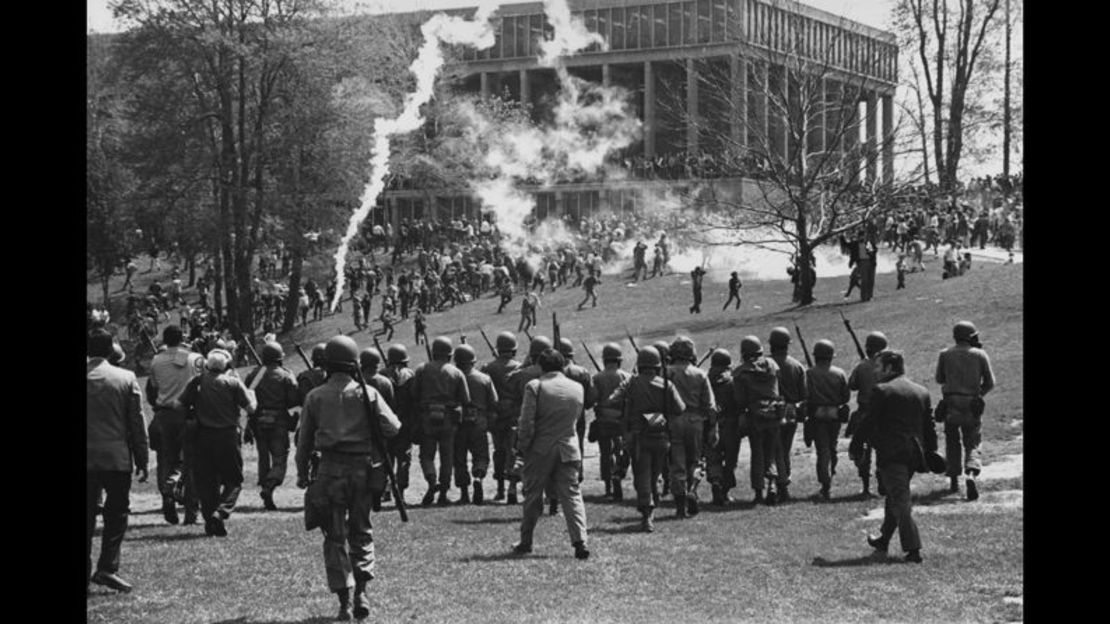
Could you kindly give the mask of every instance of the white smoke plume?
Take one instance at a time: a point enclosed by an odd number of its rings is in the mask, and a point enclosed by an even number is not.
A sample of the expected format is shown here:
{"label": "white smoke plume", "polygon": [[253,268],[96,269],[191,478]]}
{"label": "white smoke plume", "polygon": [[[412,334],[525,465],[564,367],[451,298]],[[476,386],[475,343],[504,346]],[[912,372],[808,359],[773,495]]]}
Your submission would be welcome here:
{"label": "white smoke plume", "polygon": [[421,26],[424,42],[410,68],[417,80],[416,90],[406,96],[402,112],[394,119],[379,118],[375,120],[369,181],[363,191],[360,207],[353,214],[335,255],[335,267],[337,287],[331,306],[333,312],[337,306],[345,288],[345,264],[350,242],[357,234],[360,226],[367,216],[384,188],[385,180],[389,173],[390,137],[419,129],[424,121],[419,109],[431,99],[436,77],[444,62],[441,44],[467,45],[479,49],[491,47],[496,40],[490,19],[500,4],[495,0],[482,0],[472,21],[440,13],[435,15]]}

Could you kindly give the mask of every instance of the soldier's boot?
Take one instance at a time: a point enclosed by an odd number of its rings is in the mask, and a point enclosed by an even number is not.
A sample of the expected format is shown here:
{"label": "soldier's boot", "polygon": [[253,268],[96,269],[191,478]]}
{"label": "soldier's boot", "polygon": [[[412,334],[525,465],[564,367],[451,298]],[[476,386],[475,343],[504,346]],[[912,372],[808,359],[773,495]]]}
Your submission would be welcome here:
{"label": "soldier's boot", "polygon": [[959,493],[959,480],[958,476],[951,476],[950,478],[949,493]]}
{"label": "soldier's boot", "polygon": [[612,487],[612,480],[605,480],[605,491],[604,495],[608,497],[612,495],[613,488]]}
{"label": "soldier's boot", "polygon": [[642,519],[641,527],[644,532],[650,533],[654,532],[654,508],[650,507],[641,508]]}
{"label": "soldier's boot", "polygon": [[687,497],[683,494],[675,494],[674,498],[676,509],[676,517],[682,519],[687,517]]}
{"label": "soldier's boot", "polygon": [[783,502],[788,501],[790,498],[788,487],[785,483],[779,487],[778,501]]}
{"label": "soldier's boot", "polygon": [[353,610],[353,615],[357,620],[362,620],[368,617],[370,612],[369,605],[369,601],[366,592],[366,581],[356,581]]}
{"label": "soldier's boot", "polygon": [[383,491],[381,498],[382,502],[388,502],[392,500],[392,495],[391,490],[387,488],[387,489]]}
{"label": "soldier's boot", "polygon": [[421,501],[421,507],[429,507],[434,503],[435,496],[437,489],[435,486],[430,486],[428,490],[424,496]]}
{"label": "soldier's boot", "polygon": [[553,516],[558,513],[558,498],[552,498],[549,502],[549,515]]}
{"label": "soldier's boot", "polygon": [[512,505],[518,504],[517,490],[516,483],[512,481],[508,482],[507,504]]}
{"label": "soldier's boot", "polygon": [[270,511],[275,511],[278,509],[273,500],[273,496],[272,491],[263,489],[260,493],[260,497],[263,502],[264,509]]}
{"label": "soldier's boot", "polygon": [[184,516],[183,525],[196,525],[198,522],[198,513],[196,509],[191,509],[187,507],[186,508]]}
{"label": "soldier's boot", "polygon": [[826,482],[827,483],[822,484],[819,494],[820,498],[825,501],[830,501],[830,483]]}
{"label": "soldier's boot", "polygon": [[497,489],[493,501],[499,501],[504,500],[505,496],[505,479],[497,479]]}
{"label": "soldier's boot", "polygon": [[350,603],[350,589],[344,588],[335,592],[339,602],[339,610],[336,619],[339,621],[348,621],[352,619],[352,613]]}
{"label": "soldier's boot", "polygon": [[445,506],[449,504],[449,501],[447,497],[449,486],[445,485],[440,487],[438,496],[436,500],[436,506]]}
{"label": "soldier's boot", "polygon": [[976,482],[973,477],[969,475],[966,479],[966,491],[967,489],[966,497],[968,501],[976,501],[979,497],[979,491]]}
{"label": "soldier's boot", "polygon": [[618,501],[623,501],[623,492],[622,483],[620,478],[613,478],[612,483],[612,494],[613,500]]}
{"label": "soldier's boot", "polygon": [[714,506],[725,506],[725,500],[723,488],[717,484],[711,484],[712,497],[711,501]]}
{"label": "soldier's boot", "polygon": [[474,492],[473,497],[473,504],[479,506],[483,504],[484,500],[484,494],[482,485],[482,481],[479,479],[473,479],[473,488]]}
{"label": "soldier's boot", "polygon": [[163,516],[167,523],[173,525],[177,525],[179,522],[179,518],[177,513],[175,499],[171,496],[163,496],[162,508]]}
{"label": "soldier's boot", "polygon": [[468,486],[466,485],[459,486],[461,491],[459,499],[455,503],[461,505],[470,504],[471,500],[469,494]]}

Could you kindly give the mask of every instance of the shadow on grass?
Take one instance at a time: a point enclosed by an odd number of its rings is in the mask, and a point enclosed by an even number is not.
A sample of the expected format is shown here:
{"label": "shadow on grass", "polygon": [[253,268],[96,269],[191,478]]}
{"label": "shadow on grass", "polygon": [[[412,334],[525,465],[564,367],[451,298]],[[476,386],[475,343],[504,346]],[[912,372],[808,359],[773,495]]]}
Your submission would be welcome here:
{"label": "shadow on grass", "polygon": [[918,496],[913,496],[911,500],[912,505],[930,506],[940,504],[951,504],[960,502],[965,500],[964,496],[958,493],[952,493],[946,488],[931,491],[927,494]]}
{"label": "shadow on grass", "polygon": [[506,548],[507,551],[490,554],[471,555],[466,557],[459,558],[458,561],[464,563],[486,562],[509,561],[523,561],[531,559],[552,559],[552,555],[530,553],[525,555],[517,554]]}
{"label": "shadow on grass", "polygon": [[890,558],[887,554],[878,552],[873,552],[866,555],[847,559],[835,560],[829,560],[822,557],[815,557],[812,562],[812,566],[826,568],[853,567],[875,565],[886,565],[903,563],[903,561],[894,558]]}
{"label": "shadow on grass", "polygon": [[183,541],[197,539],[205,539],[211,537],[202,532],[178,532],[180,533],[162,534],[146,534],[135,536],[128,536],[126,541],[142,541],[165,542]]}
{"label": "shadow on grass", "polygon": [[292,622],[284,620],[259,620],[249,619],[246,615],[233,619],[215,621],[210,624],[322,624],[336,621],[335,616],[316,616],[305,619]]}
{"label": "shadow on grass", "polygon": [[467,525],[505,524],[520,523],[522,518],[515,516],[513,517],[493,517],[473,519],[451,519],[452,524]]}
{"label": "shadow on grass", "polygon": [[278,507],[276,510],[270,511],[260,506],[238,506],[237,504],[234,514],[243,514],[247,515],[258,514],[302,513],[304,510],[303,505],[292,507]]}

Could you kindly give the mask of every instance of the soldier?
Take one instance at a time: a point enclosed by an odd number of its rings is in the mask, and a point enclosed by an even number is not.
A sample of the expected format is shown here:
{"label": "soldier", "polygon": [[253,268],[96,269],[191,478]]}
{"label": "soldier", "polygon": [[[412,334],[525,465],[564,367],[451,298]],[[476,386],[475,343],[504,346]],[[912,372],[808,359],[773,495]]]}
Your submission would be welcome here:
{"label": "soldier", "polygon": [[679,416],[669,421],[671,464],[671,490],[675,495],[676,515],[680,518],[697,515],[699,511],[697,489],[699,482],[699,464],[702,464],[703,440],[711,447],[718,444],[717,412],[718,408],[707,374],[696,366],[695,345],[689,337],[678,336],[671,345],[670,353],[671,364],[668,368],[667,376],[683,401],[685,409]]}
{"label": "soldier", "polygon": [[[382,359],[380,352],[375,348],[362,349],[359,355],[359,364],[362,375],[368,386],[374,389],[396,415],[397,411],[395,392],[393,382],[387,377],[379,373],[379,369]],[[381,501],[390,499],[391,494],[387,488],[380,496],[375,496],[373,500],[373,511],[380,511]],[[391,442],[396,439],[396,436],[389,441]]]}
{"label": "soldier", "polygon": [[[337,595],[340,605],[338,620],[364,619],[370,614],[365,585],[374,577],[374,548],[370,515],[375,484],[384,483],[383,458],[378,446],[373,442],[369,418],[378,418],[382,435],[389,439],[398,433],[401,423],[374,389],[367,387],[365,400],[361,385],[353,377],[359,358],[357,343],[345,336],[337,336],[328,341],[324,358],[325,367],[329,374],[327,382],[311,392],[305,401],[296,456],[297,487],[309,488],[309,460],[314,450],[321,453],[318,477],[305,496],[306,511],[317,518],[324,537],[324,562],[329,589]],[[355,592],[353,615],[350,604],[351,588]],[[367,414],[366,398],[375,413]]]}
{"label": "soldier", "polygon": [[[887,349],[888,341],[883,333],[876,331],[866,335],[864,347],[867,358],[856,365],[849,377],[849,389],[857,392],[857,411],[851,416],[845,433],[846,437],[852,437],[859,423],[867,414],[870,408],[871,395],[877,382],[879,366],[878,360],[881,353]],[[862,482],[861,498],[868,498],[872,496],[870,489],[871,459],[872,450],[865,444],[855,460],[859,476]],[[880,496],[886,494],[881,480],[876,474]]]}
{"label": "soldier", "polygon": [[[785,466],[782,461],[780,428],[783,418],[783,409],[778,384],[778,365],[772,360],[764,357],[761,343],[756,336],[746,336],[740,341],[742,362],[733,372],[733,384],[735,399],[740,409],[745,412],[750,423],[751,464],[750,475],[751,485],[755,493],[754,503],[764,502],[769,505],[775,502],[775,484],[781,489],[785,484]],[[763,493],[765,483],[767,488],[766,498]]]}
{"label": "soldier", "polygon": [[[524,389],[528,382],[541,376],[543,372],[536,360],[544,350],[554,348],[551,340],[545,336],[540,335],[533,338],[529,347],[529,357],[527,363],[510,373],[506,381],[506,389],[508,396],[512,402],[510,410],[519,417],[523,402]],[[507,501],[510,504],[515,504],[515,482],[510,481],[510,489]],[[519,429],[514,429],[514,453],[516,446],[516,434]],[[520,475],[516,474],[518,482]]]}
{"label": "soldier", "polygon": [[255,392],[259,408],[250,416],[245,434],[248,443],[253,436],[258,454],[258,483],[261,488],[260,496],[266,510],[277,510],[273,497],[273,490],[282,484],[286,474],[290,440],[288,434],[296,428],[296,417],[290,414],[290,410],[301,405],[298,385],[292,373],[282,366],[283,350],[277,342],[269,342],[263,345],[260,354],[263,364],[250,373],[245,380],[248,387]]}
{"label": "soldier", "polygon": [[205,533],[210,536],[225,537],[227,533],[225,522],[233,511],[241,490],[243,475],[240,408],[252,414],[257,406],[255,397],[229,367],[231,356],[225,349],[214,349],[208,353],[205,372],[189,382],[181,398],[188,419],[195,420],[196,433],[194,475],[195,484],[205,522]]}
{"label": "soldier", "polygon": [[[660,373],[663,377],[667,377],[667,367],[670,363],[669,352],[670,346],[666,341],[660,340],[652,344],[659,354],[661,359],[662,366]],[[671,484],[670,475],[670,452],[664,454],[662,465],[662,496],[665,497],[671,493],[670,488]]]}
{"label": "soldier", "polygon": [[835,473],[838,435],[841,423],[847,420],[849,402],[851,398],[847,374],[841,368],[831,365],[835,350],[833,342],[823,339],[816,342],[812,351],[816,366],[809,369],[805,376],[808,392],[807,406],[809,418],[813,419],[811,426],[817,458],[817,474],[821,487],[818,497],[827,501],[830,497],[831,478]]}
{"label": "soldier", "polygon": [[[148,445],[140,404],[141,392],[134,373],[111,365],[106,359],[112,353],[114,341],[110,333],[103,329],[96,329],[89,333],[87,341],[87,372],[86,413],[87,435],[86,470],[86,584],[94,583],[123,592],[130,592],[133,586],[118,575],[121,548],[128,524],[132,465],[142,484],[148,479]],[[103,491],[105,495],[102,513],[104,526],[96,572],[92,572],[92,543],[98,510],[98,499]]]}
{"label": "soldier", "polygon": [[707,477],[712,486],[713,504],[719,506],[727,505],[731,500],[727,492],[736,486],[735,471],[738,460],[741,439],[748,434],[748,425],[746,415],[737,405],[732,387],[731,363],[731,355],[726,349],[716,349],[711,356],[708,376],[715,399],[718,403],[718,419],[719,439],[717,444],[707,446]]}
{"label": "soldier", "polygon": [[702,289],[703,278],[706,273],[702,267],[698,266],[691,272],[694,304],[689,309],[690,313],[701,313]]}
{"label": "soldier", "polygon": [[738,272],[732,271],[728,284],[729,296],[724,305],[722,311],[727,309],[728,305],[735,299],[736,302],[735,309],[738,310],[741,304],[741,299],[739,293],[742,283],[738,276]]}
{"label": "soldier", "polygon": [[301,405],[309,392],[324,383],[326,379],[326,374],[323,368],[323,360],[325,348],[325,343],[317,343],[313,348],[310,356],[312,367],[298,374],[296,378],[300,402]]}
{"label": "soldier", "polygon": [[512,372],[520,368],[521,363],[513,358],[517,350],[517,342],[513,333],[505,331],[499,334],[495,340],[497,355],[495,360],[482,366],[480,370],[490,377],[498,397],[495,416],[490,426],[494,448],[493,457],[494,477],[497,482],[497,490],[493,500],[500,501],[505,499],[505,483],[507,479],[510,484],[509,504],[517,504],[516,485],[517,479],[507,474],[507,462],[511,460],[515,432],[519,416],[519,409],[514,410],[515,405],[513,397],[508,388],[508,378]]}
{"label": "soldier", "polygon": [[[421,503],[425,507],[430,506],[434,499],[437,505],[448,505],[447,494],[450,488],[453,467],[454,437],[461,419],[462,407],[470,402],[470,398],[465,376],[459,369],[449,363],[453,348],[450,338],[440,336],[432,341],[431,350],[432,360],[417,367],[410,385],[411,399],[418,409],[422,439],[419,456],[422,470],[429,487]],[[438,450],[440,461],[438,488],[436,478],[435,459]]]}
{"label": "soldier", "polygon": [[862,420],[850,446],[850,455],[861,453],[865,444],[870,444],[876,449],[878,466],[887,490],[884,518],[879,537],[867,537],[868,545],[885,553],[895,530],[899,531],[901,546],[906,555],[905,562],[922,563],[920,537],[911,513],[910,481],[914,472],[926,472],[924,452],[935,452],[937,447],[936,433],[930,419],[931,403],[928,391],[905,376],[903,355],[898,352],[885,351],[879,357],[880,367],[880,381],[873,390],[870,410]]}
{"label": "soldier", "polygon": [[988,355],[982,348],[975,325],[967,321],[960,321],[954,326],[953,335],[956,344],[942,351],[938,357],[935,379],[942,387],[943,401],[938,420],[945,423],[947,473],[950,479],[950,491],[958,493],[958,480],[962,468],[966,475],[967,501],[975,501],[979,495],[975,479],[980,473],[981,420],[985,407],[983,397],[994,387],[995,382]]}
{"label": "soldier", "polygon": [[461,422],[455,438],[454,461],[455,484],[462,490],[458,504],[467,504],[471,502],[468,487],[470,483],[467,468],[467,453],[471,453],[472,465],[469,475],[473,477],[473,504],[482,506],[484,498],[482,483],[489,466],[489,441],[487,433],[491,419],[498,404],[498,396],[490,376],[474,368],[476,354],[470,345],[463,344],[455,348],[454,357],[455,364],[466,378],[470,400],[463,408]]}
{"label": "soldier", "polygon": [[780,444],[779,449],[782,455],[780,464],[785,471],[778,476],[783,484],[779,492],[779,501],[785,501],[789,499],[788,487],[791,482],[791,454],[798,423],[805,421],[806,413],[803,403],[807,400],[806,370],[802,363],[788,354],[791,337],[789,330],[782,326],[772,329],[769,339],[771,350],[771,358],[779,367],[778,377],[779,391],[784,403],[783,423],[780,427]]}
{"label": "soldier", "polygon": [[193,450],[185,431],[185,412],[179,400],[187,384],[203,370],[203,357],[182,345],[183,333],[179,326],[169,325],[163,330],[163,342],[167,349],[152,357],[151,372],[146,385],[146,397],[154,412],[149,429],[150,446],[157,454],[157,484],[162,497],[163,518],[171,525],[179,523],[174,494],[177,487],[184,493],[185,525],[196,524],[198,503],[194,487],[192,469]]}
{"label": "soldier", "polygon": [[582,456],[574,444],[574,424],[583,410],[583,391],[579,384],[567,378],[562,372],[566,364],[562,354],[548,347],[536,359],[543,372],[542,376],[528,382],[524,389],[516,454],[522,459],[523,493],[525,498],[520,541],[513,546],[513,553],[526,554],[532,551],[534,529],[542,512],[542,497],[545,490],[554,490],[566,511],[565,519],[577,560],[587,559],[590,553],[586,545],[587,536],[585,508],[578,481],[581,471]]}
{"label": "soldier", "polygon": [[[415,405],[412,400],[409,385],[415,373],[408,367],[409,359],[406,348],[401,344],[395,344],[386,348],[387,365],[382,374],[393,383],[394,395],[394,412],[401,423],[400,433],[388,440],[388,450],[394,464],[397,486],[402,495],[409,484],[412,445],[419,442],[419,423]],[[389,494],[387,490],[383,495]]]}
{"label": "soldier", "polygon": [[605,495],[611,495],[616,502],[623,500],[622,481],[627,471],[630,458],[624,451],[622,436],[622,406],[608,399],[617,389],[626,386],[633,375],[621,369],[622,353],[620,346],[615,343],[607,343],[602,348],[602,357],[604,370],[597,372],[591,380],[598,400],[594,407],[594,420],[592,424],[595,428],[600,454],[600,468],[601,478],[605,484]]}
{"label": "soldier", "polygon": [[642,515],[641,527],[646,532],[654,532],[654,509],[658,502],[657,481],[662,477],[663,461],[669,449],[668,421],[678,417],[687,409],[677,390],[659,375],[663,365],[658,351],[653,347],[645,347],[639,350],[637,357],[637,375],[631,378],[626,385],[618,387],[608,398],[609,404],[623,404],[622,435],[626,446],[625,451],[631,455],[638,508]]}

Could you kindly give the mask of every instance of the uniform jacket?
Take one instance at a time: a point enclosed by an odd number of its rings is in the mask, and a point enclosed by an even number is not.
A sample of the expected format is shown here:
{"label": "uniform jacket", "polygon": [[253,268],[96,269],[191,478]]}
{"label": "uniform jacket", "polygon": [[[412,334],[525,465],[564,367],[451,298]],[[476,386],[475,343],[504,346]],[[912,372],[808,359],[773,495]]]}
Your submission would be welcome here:
{"label": "uniform jacket", "polygon": [[869,412],[861,421],[852,441],[852,445],[858,452],[866,442],[877,451],[877,465],[896,463],[908,465],[911,469],[921,472],[927,471],[923,454],[918,454],[918,448],[923,451],[936,451],[937,439],[931,418],[931,401],[928,391],[922,386],[910,380],[904,375],[900,375],[875,387]]}
{"label": "uniform jacket", "polygon": [[593,408],[597,401],[597,394],[592,382],[592,377],[586,369],[572,361],[568,361],[563,373],[570,379],[578,383],[583,387],[584,395],[584,406],[583,410]]}
{"label": "uniform jacket", "polygon": [[134,372],[111,365],[105,358],[96,357],[87,362],[86,422],[87,426],[86,449],[86,471],[131,471],[133,465],[144,467],[148,465],[148,445],[147,434],[140,404],[142,394]]}
{"label": "uniform jacket", "polygon": [[[374,463],[384,460],[372,443],[370,424],[363,398],[361,385],[347,373],[332,373],[326,383],[308,394],[301,417],[301,427],[295,459],[299,477],[307,476],[309,459],[314,451],[326,451],[370,454]],[[398,434],[401,424],[395,414],[374,389],[368,387],[369,398],[377,407],[382,434],[388,439]]]}
{"label": "uniform jacket", "polygon": [[807,370],[808,398],[809,403],[815,406],[840,406],[848,403],[851,399],[848,378],[844,370],[835,366],[823,366],[819,364]]}
{"label": "uniform jacket", "polygon": [[953,394],[977,397],[985,395],[993,388],[995,383],[989,359],[984,350],[964,344],[957,344],[944,350],[939,354],[936,370],[936,382],[942,385],[943,395]]}
{"label": "uniform jacket", "polygon": [[865,408],[870,405],[872,392],[878,381],[879,366],[877,361],[878,354],[870,358],[860,361],[853,370],[849,378],[849,389],[857,392],[857,403],[860,408]]}
{"label": "uniform jacket", "polygon": [[525,387],[529,382],[542,376],[543,372],[539,364],[521,365],[507,376],[506,383],[506,391],[508,399],[513,402],[510,405],[513,421],[518,421],[523,401]]}
{"label": "uniform jacket", "polygon": [[716,416],[718,409],[717,403],[707,374],[701,369],[688,362],[683,362],[667,366],[667,373],[669,382],[678,392],[685,406],[684,412],[705,419],[711,419],[711,422],[716,422]]}
{"label": "uniform jacket", "polygon": [[291,371],[279,365],[270,364],[263,367],[256,367],[244,380],[245,385],[249,388],[257,375],[262,375],[254,389],[258,407],[254,416],[257,421],[265,424],[284,423],[290,409],[300,406],[302,402],[298,385]]}
{"label": "uniform jacket", "polygon": [[364,378],[368,386],[376,390],[389,407],[393,410],[395,415],[397,414],[396,403],[396,395],[393,383],[389,378],[380,373],[368,375],[363,371]]}
{"label": "uniform jacket", "polygon": [[577,444],[576,424],[584,404],[584,392],[581,385],[557,371],[547,373],[529,382],[525,387],[518,431],[517,450],[523,456],[541,457],[558,452],[560,462],[581,461],[582,457]]}
{"label": "uniform jacket", "polygon": [[470,402],[469,393],[465,377],[461,371],[449,362],[431,361],[420,365],[414,372],[413,378],[408,384],[413,403],[422,408],[432,404],[441,404],[453,407],[460,407]]}
{"label": "uniform jacket", "polygon": [[808,389],[806,379],[806,369],[796,358],[784,353],[772,353],[771,358],[779,367],[778,379],[779,383],[779,391],[785,401],[792,403],[798,403],[807,399]]}
{"label": "uniform jacket", "polygon": [[470,402],[464,407],[464,412],[475,415],[481,427],[488,427],[492,422],[498,403],[498,394],[490,376],[476,369],[472,368],[469,372],[464,373],[468,387]]}
{"label": "uniform jacket", "polygon": [[242,381],[229,370],[221,373],[207,371],[188,385],[180,400],[186,409],[194,408],[199,425],[211,428],[226,428],[239,426],[240,418],[239,409],[243,408],[252,413],[258,405],[254,395],[248,392]]}
{"label": "uniform jacket", "polygon": [[736,401],[733,389],[733,379],[728,367],[711,367],[708,373],[709,380],[718,404],[719,420],[729,419],[734,420],[740,418],[741,412]]}
{"label": "uniform jacket", "polygon": [[742,409],[747,409],[751,404],[761,400],[776,400],[780,398],[778,380],[779,367],[774,361],[768,358],[762,357],[752,362],[745,362],[736,367],[733,372],[733,387],[734,397],[738,406]]}
{"label": "uniform jacket", "polygon": [[592,380],[598,399],[594,407],[595,418],[612,422],[618,422],[622,416],[623,404],[611,402],[610,397],[618,388],[627,384],[632,377],[627,371],[617,368],[603,370],[595,374]]}
{"label": "uniform jacket", "polygon": [[204,358],[198,353],[193,352],[182,346],[177,345],[155,355],[151,364],[151,373],[146,384],[146,397],[152,407],[175,407],[175,401],[179,399],[189,381],[202,372]]}
{"label": "uniform jacket", "polygon": [[623,404],[623,430],[630,434],[639,434],[648,426],[642,415],[646,413],[663,413],[668,421],[682,414],[688,408],[673,383],[666,382],[661,376],[642,373],[631,378],[628,383],[616,389],[610,396],[610,402]]}
{"label": "uniform jacket", "polygon": [[301,406],[310,391],[324,383],[326,379],[326,373],[321,369],[317,368],[313,368],[301,372],[296,378]]}
{"label": "uniform jacket", "polygon": [[394,393],[394,402],[391,406],[395,414],[405,426],[413,422],[415,415],[409,384],[414,376],[413,370],[407,367],[399,367],[391,366],[383,369],[382,374],[392,382]]}

